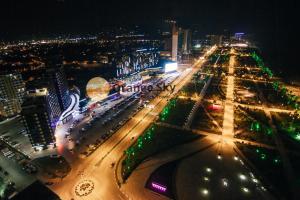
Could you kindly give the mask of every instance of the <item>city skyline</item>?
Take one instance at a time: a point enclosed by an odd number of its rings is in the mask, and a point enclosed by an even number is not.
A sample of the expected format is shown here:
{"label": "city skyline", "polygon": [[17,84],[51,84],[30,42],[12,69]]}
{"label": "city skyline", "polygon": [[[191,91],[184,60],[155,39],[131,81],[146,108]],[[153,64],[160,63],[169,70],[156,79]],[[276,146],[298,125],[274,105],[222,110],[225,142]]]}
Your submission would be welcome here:
{"label": "city skyline", "polygon": [[240,1],[234,0],[214,1],[138,1],[54,0],[17,2],[13,0],[2,2],[0,41],[0,199],[19,200],[168,200],[233,199],[272,200],[279,199],[298,200],[300,196],[300,109],[300,70],[297,58],[296,1]]}

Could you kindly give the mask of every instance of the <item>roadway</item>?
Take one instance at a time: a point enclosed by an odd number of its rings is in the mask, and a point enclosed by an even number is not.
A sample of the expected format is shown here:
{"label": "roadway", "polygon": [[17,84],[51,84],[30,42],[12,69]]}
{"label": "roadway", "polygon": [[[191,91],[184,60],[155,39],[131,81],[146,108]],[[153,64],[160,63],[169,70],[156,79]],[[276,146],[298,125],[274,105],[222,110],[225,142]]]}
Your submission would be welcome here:
{"label": "roadway", "polygon": [[[200,66],[204,63],[205,60],[198,60],[191,70],[185,70],[173,83],[176,87],[175,92],[171,94],[167,91],[162,92],[159,97],[154,98],[150,103],[151,107],[145,107],[123,126],[90,156],[72,165],[72,170],[68,176],[60,182],[53,185],[51,189],[58,194],[61,198],[66,200],[75,199],[86,199],[90,200],[109,199],[126,199],[127,197],[120,191],[116,181],[114,171],[111,167],[112,162],[117,162],[124,152],[133,142],[132,137],[136,137],[142,133],[157,117],[168,102],[168,100],[174,96],[174,94],[178,92],[191,78],[194,73],[198,71]],[[208,52],[212,53],[213,49]]]}

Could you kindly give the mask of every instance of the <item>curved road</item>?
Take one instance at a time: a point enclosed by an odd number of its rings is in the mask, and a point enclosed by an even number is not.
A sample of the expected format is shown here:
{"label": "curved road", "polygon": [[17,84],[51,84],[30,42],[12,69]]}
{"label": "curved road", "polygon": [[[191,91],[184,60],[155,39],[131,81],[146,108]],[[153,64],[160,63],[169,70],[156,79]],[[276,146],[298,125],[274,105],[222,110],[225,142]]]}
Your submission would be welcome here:
{"label": "curved road", "polygon": [[[111,167],[111,163],[117,162],[124,152],[134,141],[130,138],[139,136],[157,117],[168,102],[168,99],[172,98],[192,77],[193,74],[199,70],[199,69],[206,60],[198,60],[193,66],[192,70],[186,70],[172,83],[176,86],[174,94],[170,94],[169,92],[165,91],[159,95],[165,98],[157,97],[150,102],[153,108],[146,107],[139,112],[121,128],[91,155],[85,159],[81,159],[72,165],[72,170],[69,175],[60,182],[53,185],[51,189],[59,195],[63,200],[80,199],[88,200],[127,199],[129,198],[121,192],[116,182],[115,173],[114,175],[115,170]],[[209,51],[208,54],[212,53],[215,48]]]}

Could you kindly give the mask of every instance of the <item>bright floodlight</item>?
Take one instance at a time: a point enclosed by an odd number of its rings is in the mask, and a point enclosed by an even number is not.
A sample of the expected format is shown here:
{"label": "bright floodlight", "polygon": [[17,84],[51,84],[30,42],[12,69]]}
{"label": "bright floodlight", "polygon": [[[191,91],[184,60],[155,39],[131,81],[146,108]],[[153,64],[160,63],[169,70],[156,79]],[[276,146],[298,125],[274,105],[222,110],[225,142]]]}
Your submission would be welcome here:
{"label": "bright floodlight", "polygon": [[237,156],[236,156],[234,156],[234,160],[236,160],[237,162],[238,158]]}

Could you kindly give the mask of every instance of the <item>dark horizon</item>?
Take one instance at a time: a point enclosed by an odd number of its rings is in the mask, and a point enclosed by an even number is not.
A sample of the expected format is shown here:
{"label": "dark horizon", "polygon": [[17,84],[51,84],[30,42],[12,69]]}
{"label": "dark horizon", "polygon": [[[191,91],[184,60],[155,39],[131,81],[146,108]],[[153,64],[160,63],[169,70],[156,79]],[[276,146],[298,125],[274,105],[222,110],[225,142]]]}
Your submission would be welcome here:
{"label": "dark horizon", "polygon": [[[222,1],[184,1],[176,0],[171,2],[163,1],[104,1],[88,0],[84,1],[74,0],[52,0],[40,1],[32,0],[20,2],[14,0],[1,3],[2,10],[0,19],[2,30],[0,34],[0,40],[15,40],[45,37],[56,35],[69,34],[74,35],[79,34],[95,33],[105,26],[128,25],[141,25],[152,28],[158,25],[165,19],[176,19],[181,26],[190,27],[197,27],[201,35],[213,33],[222,33],[225,29],[232,33],[235,32],[244,32],[254,34],[254,39],[266,54],[267,59],[271,64],[277,68],[289,68],[291,72],[299,71],[295,57],[296,47],[293,43],[297,38],[296,27],[297,17],[296,17],[298,2],[294,0],[280,1],[281,0],[269,1],[261,1],[257,0],[251,1],[226,0]],[[281,67],[286,64],[288,67]]]}

